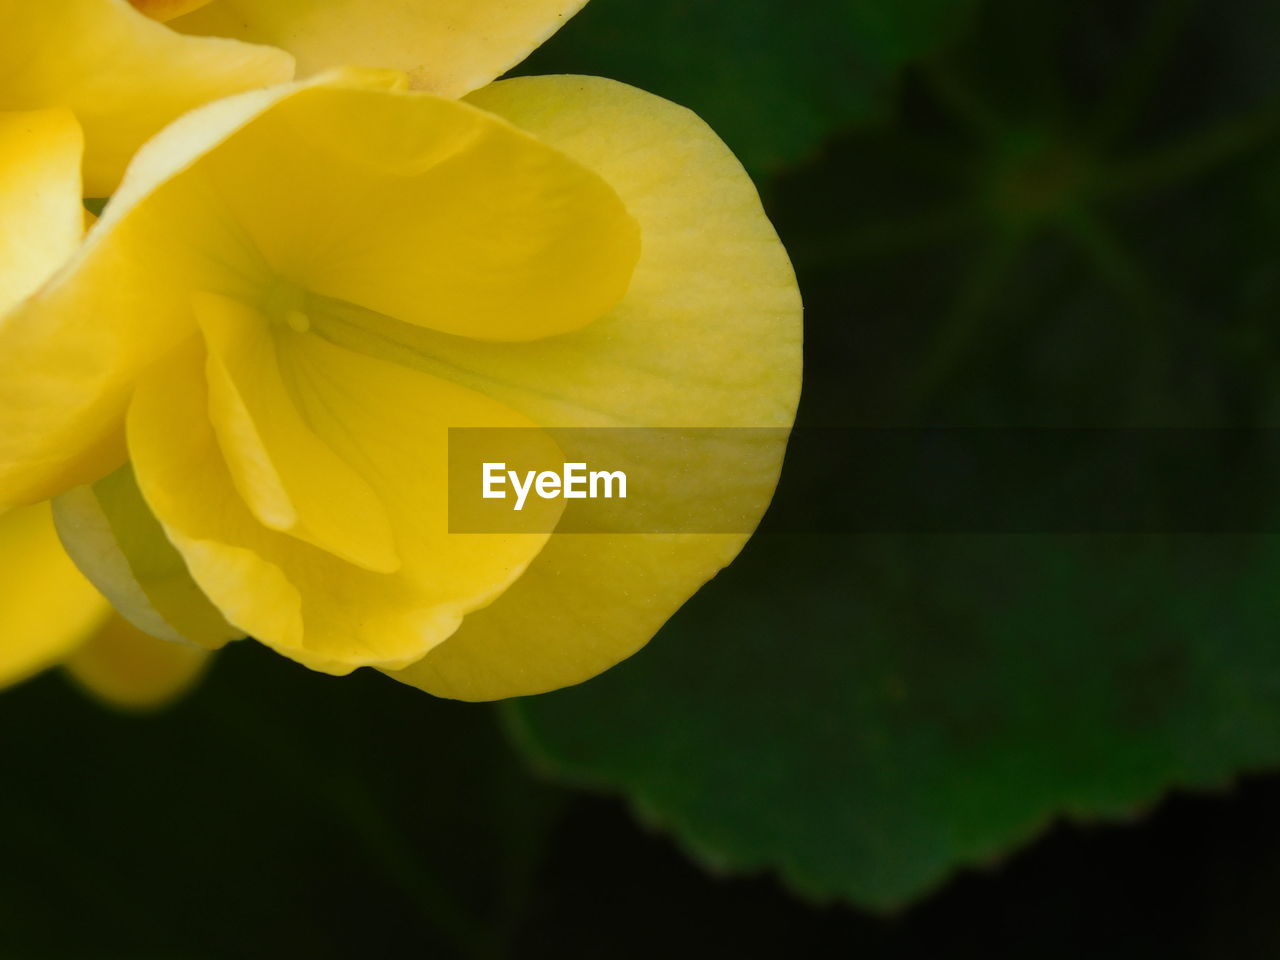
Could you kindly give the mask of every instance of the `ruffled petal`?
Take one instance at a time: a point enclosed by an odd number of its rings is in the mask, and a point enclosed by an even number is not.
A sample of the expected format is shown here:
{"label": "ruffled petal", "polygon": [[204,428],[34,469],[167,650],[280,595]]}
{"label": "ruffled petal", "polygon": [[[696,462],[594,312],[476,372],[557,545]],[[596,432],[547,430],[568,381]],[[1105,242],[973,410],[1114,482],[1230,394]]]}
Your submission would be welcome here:
{"label": "ruffled petal", "polygon": [[238,230],[259,254],[278,284],[264,293],[266,308],[279,314],[309,309],[304,300],[321,296],[453,335],[490,340],[528,340],[561,334],[589,324],[615,305],[625,293],[639,253],[638,229],[613,189],[590,170],[497,117],[466,104],[426,94],[319,86],[281,102],[211,153],[200,169]]}
{"label": "ruffled petal", "polygon": [[190,33],[223,36],[276,45],[296,55],[302,75],[345,63],[395,68],[408,72],[415,87],[451,97],[461,96],[490,82],[525,58],[582,7],[587,0],[289,0],[215,0],[200,10],[173,22],[172,26]]}
{"label": "ruffled petal", "polygon": [[[32,503],[51,498],[73,486],[93,482],[118,467],[125,460],[122,429],[124,408],[136,375],[195,332],[190,296],[195,289],[219,289],[231,277],[254,271],[259,263],[219,204],[190,173],[201,157],[277,104],[311,89],[307,83],[231,97],[186,115],[145,146],[103,216],[66,266],[32,297],[0,318],[0,504]],[[387,72],[346,71],[316,82],[394,87],[403,78]],[[175,183],[187,172],[186,185]]]}
{"label": "ruffled petal", "polygon": [[259,521],[270,529],[286,532],[364,569],[391,574],[401,567],[391,520],[376,490],[313,429],[296,394],[304,385],[286,381],[288,354],[304,332],[273,323],[256,309],[226,298],[206,294],[198,299],[197,315],[204,333],[210,416],[236,490]]}
{"label": "ruffled petal", "polygon": [[123,457],[118,430],[124,405],[136,377],[195,331],[194,293],[231,296],[286,324],[292,311],[328,311],[354,305],[456,335],[515,340],[555,335],[587,325],[623,297],[638,253],[637,228],[612,189],[587,169],[491,114],[452,100],[394,90],[400,75],[351,71],[304,84],[230,98],[182,118],[143,149],[120,190],[69,267],[0,325],[0,502],[32,502],[97,479],[118,466]]}
{"label": "ruffled petal", "polygon": [[[452,339],[364,319],[332,334],[355,347],[376,350],[488,393],[546,427],[790,427],[801,383],[801,304],[793,271],[746,173],[712,131],[685,109],[616,82],[584,77],[543,77],[504,81],[473,95],[473,103],[507,117],[606,178],[642,226],[643,252],[627,296],[606,318],[567,336],[526,344],[500,346]],[[397,678],[441,696],[478,700],[537,693],[586,680],[639,649],[694,592],[738,553],[746,535],[555,535],[522,578],[489,607],[468,617],[455,635]],[[776,447],[773,471],[758,471],[757,516],[769,503],[783,451]]]}
{"label": "ruffled petal", "polygon": [[[315,435],[311,438],[358,473],[376,495],[390,521],[400,565],[395,573],[375,573],[297,537],[265,527],[242,500],[224,454],[224,444],[241,442],[213,429],[202,350],[193,348],[185,361],[166,364],[141,383],[129,415],[129,444],[141,490],[207,596],[244,632],[314,669],[341,674],[363,665],[401,666],[418,659],[453,632],[465,614],[488,603],[521,574],[548,538],[544,534],[453,535],[448,532],[447,501],[448,427],[529,427],[533,425],[497,402],[434,377],[347,351],[304,332],[276,350],[277,373],[289,386],[289,398]],[[280,460],[282,476],[302,478],[310,445],[274,446],[268,442],[261,451]],[[554,445],[547,439],[547,459],[554,459]],[[259,431],[259,439],[275,437],[270,429]]]}

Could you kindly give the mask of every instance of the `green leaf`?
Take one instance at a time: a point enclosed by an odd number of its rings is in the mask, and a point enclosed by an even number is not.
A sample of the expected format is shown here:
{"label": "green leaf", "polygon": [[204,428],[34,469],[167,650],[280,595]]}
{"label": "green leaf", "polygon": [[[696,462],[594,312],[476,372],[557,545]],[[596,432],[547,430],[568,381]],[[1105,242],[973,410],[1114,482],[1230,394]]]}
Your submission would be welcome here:
{"label": "green leaf", "polygon": [[796,891],[817,898],[843,897],[877,908],[896,907],[938,885],[956,866],[988,863],[1059,817],[1125,817],[1152,803],[1169,786],[1221,786],[1238,770],[1280,762],[1280,649],[1259,623],[1280,623],[1279,541],[1049,537],[763,537],[640,655],[589,685],[515,704],[511,714],[518,740],[544,769],[575,783],[624,791],[646,821],[673,832],[709,867],[739,871],[776,868]]}
{"label": "green leaf", "polygon": [[691,108],[711,124],[753,173],[761,174],[808,155],[833,132],[851,124],[868,122],[884,117],[901,67],[957,37],[970,20],[978,0],[852,0],[809,2],[775,0],[592,0],[584,10],[518,69],[521,74],[574,73],[599,75],[630,83]]}
{"label": "green leaf", "polygon": [[[891,909],[929,892],[959,867],[991,864],[1059,818],[1131,818],[1171,789],[1221,787],[1242,771],[1280,764],[1280,542],[1274,536],[763,536],[633,660],[583,687],[512,705],[509,715],[519,742],[547,771],[568,781],[616,791],[710,866],[737,871],[775,870],[803,894]],[[1228,18],[1210,5],[1185,2],[1126,4],[992,0],[971,40],[909,73],[898,123],[839,137],[821,158],[771,185],[772,212],[798,266],[807,307],[804,425],[1280,426],[1280,75],[1257,59],[1251,31],[1269,5],[1251,0]],[[788,459],[773,528],[841,513],[837,472],[848,460],[807,443]],[[1104,476],[1104,462],[1080,461],[1081,478]],[[1144,475],[1163,489],[1178,477]]]}

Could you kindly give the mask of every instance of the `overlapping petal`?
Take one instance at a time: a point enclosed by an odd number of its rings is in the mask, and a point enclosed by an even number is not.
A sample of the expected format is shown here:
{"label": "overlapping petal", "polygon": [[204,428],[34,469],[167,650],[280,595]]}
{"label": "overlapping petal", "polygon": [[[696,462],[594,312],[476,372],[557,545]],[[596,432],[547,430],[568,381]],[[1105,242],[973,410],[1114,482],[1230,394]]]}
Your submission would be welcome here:
{"label": "overlapping petal", "polygon": [[[449,332],[492,338],[521,339],[560,333],[588,323],[620,298],[628,285],[638,246],[636,227],[615,195],[598,177],[538,140],[471,106],[421,93],[389,93],[399,75],[351,70],[339,75],[226,100],[190,114],[148,145],[71,266],[0,326],[0,502],[32,502],[105,475],[124,459],[118,425],[136,376],[195,332],[195,294],[205,292],[249,302],[284,322],[303,295],[320,305],[337,298]],[[450,216],[442,221],[431,210],[435,199]],[[471,203],[453,203],[450,192]]]}
{"label": "overlapping petal", "polygon": [[170,24],[188,33],[231,37],[279,46],[296,55],[302,75],[345,64],[390,67],[406,71],[415,87],[455,98],[485,85],[524,58],[586,4],[584,0],[315,0],[215,0]]}
{"label": "overlapping petal", "polygon": [[67,108],[74,112],[85,132],[84,182],[88,196],[106,196],[113,190],[136,148],[168,123],[197,106],[234,93],[284,81],[293,77],[293,59],[282,50],[222,38],[183,36],[137,12],[126,0],[60,0],[35,4],[28,0],[0,0],[0,111]]}
{"label": "overlapping petal", "polygon": [[637,227],[612,189],[590,170],[498,118],[464,103],[424,94],[387,95],[383,92],[326,85],[280,101],[270,112],[212,151],[200,170],[270,274],[285,283],[273,285],[267,307],[278,313],[299,308],[303,293],[351,303],[412,323],[460,336],[500,340],[524,340],[560,334],[588,324],[619,301],[626,289],[640,248]]}
{"label": "overlapping petal", "polygon": [[[490,345],[373,323],[347,327],[342,340],[376,350],[376,341],[398,343],[397,358],[426,370],[443,370],[463,384],[484,390],[545,426],[629,426],[790,427],[801,378],[801,306],[792,269],[745,172],[713,132],[687,110],[624,85],[588,77],[545,77],[503,81],[475,95],[472,102],[507,117],[599,173],[612,185],[641,226],[644,249],[627,296],[607,317],[568,336],[519,345]],[[491,606],[468,617],[457,633],[418,664],[394,676],[436,694],[465,699],[491,699],[539,692],[589,679],[642,646],[686,599],[738,553],[745,535],[556,535],[521,578]],[[761,513],[772,496],[774,477],[768,475],[757,490]],[[783,451],[775,449],[775,474]]]}
{"label": "overlapping petal", "polygon": [[[184,116],[139,152],[129,176],[65,271],[43,287],[38,295],[0,319],[0,505],[37,502],[108,474],[125,460],[122,425],[125,405],[137,375],[194,332],[191,291],[211,286],[205,279],[211,269],[251,274],[260,262],[207,189],[181,189],[172,182],[214,147],[282,100],[308,88],[297,84],[225,99]],[[398,75],[350,70],[327,81],[387,86],[402,82]],[[198,238],[185,244],[174,240],[181,237]]]}
{"label": "overlapping petal", "polygon": [[[236,626],[314,669],[343,674],[360,665],[402,666],[419,658],[454,631],[465,614],[489,602],[520,575],[548,538],[543,534],[460,536],[448,534],[446,465],[449,426],[529,428],[529,421],[487,397],[437,378],[336,347],[314,335],[300,334],[276,352],[277,375],[290,384],[291,400],[313,431],[312,439],[361,473],[390,518],[399,565],[394,573],[372,572],[296,537],[265,527],[240,497],[212,419],[200,349],[153,371],[140,385],[129,415],[129,445],[141,489],[204,592]],[[288,459],[306,449],[266,446],[263,453]],[[308,464],[289,463],[286,469],[299,477]]]}
{"label": "overlapping petal", "polygon": [[167,641],[214,650],[245,635],[231,626],[194,583],[180,554],[170,542],[139,491],[131,466],[125,466],[94,484],[75,488],[54,500],[54,518],[60,536],[76,564],[126,621],[149,635]]}
{"label": "overlapping petal", "polygon": [[[502,82],[463,103],[401,89],[384,74],[350,73],[218,103],[181,120],[144,150],[118,196],[70,266],[0,325],[0,496],[10,501],[50,495],[105,475],[122,458],[121,417],[128,406],[128,449],[146,508],[180,560],[177,583],[197,586],[230,624],[313,668],[339,673],[370,664],[445,697],[490,699],[550,689],[587,678],[638,649],[697,588],[738,553],[745,535],[456,535],[448,533],[447,438],[449,427],[696,426],[789,427],[800,382],[800,306],[790,266],[746,175],[720,141],[688,111],[616,83],[568,77]],[[143,627],[176,628],[162,576],[141,576],[136,558],[152,548],[128,543],[98,487],[77,509],[90,563]],[[743,452],[755,465],[745,500],[759,516],[773,494],[781,446]]]}

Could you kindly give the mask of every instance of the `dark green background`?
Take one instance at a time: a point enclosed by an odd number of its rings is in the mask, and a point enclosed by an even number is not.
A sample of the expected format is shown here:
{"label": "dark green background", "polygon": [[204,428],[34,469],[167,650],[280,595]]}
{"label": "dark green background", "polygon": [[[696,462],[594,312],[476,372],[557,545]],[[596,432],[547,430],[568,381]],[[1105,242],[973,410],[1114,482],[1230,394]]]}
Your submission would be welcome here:
{"label": "dark green background", "polygon": [[[226,653],[196,695],[155,718],[109,714],[52,674],[0,698],[0,957],[722,956],[1267,958],[1280,955],[1280,777],[1280,562],[1275,536],[808,536],[763,534],[639,656],[581,688],[498,707],[442,703],[372,674],[337,680],[306,672],[248,643]],[[596,0],[520,70],[596,73],[635,83],[697,109],[748,164],[796,264],[807,305],[804,426],[1280,426],[1280,6],[1272,0]],[[812,443],[788,462],[776,509],[821,516],[831,461]]]}

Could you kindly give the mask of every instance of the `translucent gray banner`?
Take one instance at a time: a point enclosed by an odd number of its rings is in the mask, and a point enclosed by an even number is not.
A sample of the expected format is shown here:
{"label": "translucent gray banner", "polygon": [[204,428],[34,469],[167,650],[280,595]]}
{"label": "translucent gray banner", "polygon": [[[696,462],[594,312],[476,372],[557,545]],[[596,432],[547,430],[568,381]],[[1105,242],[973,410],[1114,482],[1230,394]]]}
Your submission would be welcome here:
{"label": "translucent gray banner", "polygon": [[1280,429],[796,429],[602,429],[450,430],[450,531],[464,533],[540,532],[585,533],[751,533],[772,497],[778,460],[785,449],[788,467],[762,529],[786,533],[1280,533]]}

